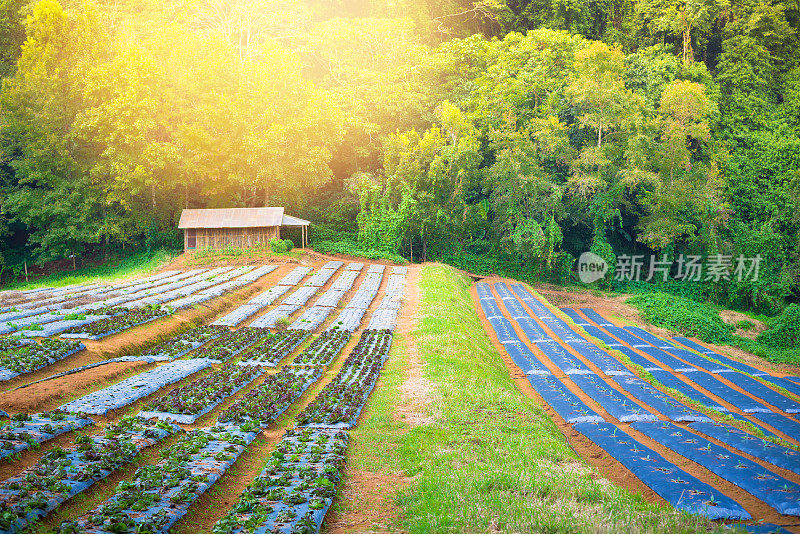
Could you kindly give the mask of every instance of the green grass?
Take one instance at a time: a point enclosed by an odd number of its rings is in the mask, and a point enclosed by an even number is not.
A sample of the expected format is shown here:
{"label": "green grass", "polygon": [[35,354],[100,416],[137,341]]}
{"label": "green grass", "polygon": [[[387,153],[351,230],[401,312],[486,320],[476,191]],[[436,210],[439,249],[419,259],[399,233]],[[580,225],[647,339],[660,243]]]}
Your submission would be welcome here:
{"label": "green grass", "polygon": [[402,473],[411,483],[395,495],[399,511],[395,526],[411,533],[448,532],[488,532],[495,528],[505,532],[682,532],[707,531],[708,521],[647,502],[641,497],[605,482],[572,450],[559,429],[536,402],[520,393],[480,324],[469,293],[469,281],[448,266],[430,265],[423,267],[420,285],[422,294],[421,323],[415,334],[425,376],[435,389],[430,407],[433,424],[411,427],[395,415],[401,402],[400,387],[406,377],[408,340],[397,334],[390,358],[368,406],[363,423],[353,433],[352,452],[348,461],[353,468],[378,473]]}
{"label": "green grass", "polygon": [[86,283],[99,280],[112,280],[142,275],[151,271],[163,264],[172,260],[176,255],[173,251],[158,250],[151,253],[140,251],[121,258],[110,260],[98,266],[78,269],[74,271],[64,271],[44,276],[33,280],[29,283],[21,282],[15,282],[0,286],[1,290],[23,290],[32,289],[44,286],[53,287],[59,287],[69,285]]}

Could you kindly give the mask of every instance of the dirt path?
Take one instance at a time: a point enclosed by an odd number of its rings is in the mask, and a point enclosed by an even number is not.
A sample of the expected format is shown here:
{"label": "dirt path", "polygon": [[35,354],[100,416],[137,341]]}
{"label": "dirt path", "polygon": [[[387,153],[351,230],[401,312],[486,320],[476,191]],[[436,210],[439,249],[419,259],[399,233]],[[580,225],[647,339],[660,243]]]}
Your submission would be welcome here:
{"label": "dirt path", "polygon": [[[485,330],[498,350],[521,392],[526,395],[537,400],[552,418],[577,453],[598,470],[602,476],[634,492],[641,492],[649,501],[664,502],[660,497],[627,469],[590,440],[576,431],[550,408],[531,386],[520,369],[514,364],[497,338],[480,305],[476,288],[473,284],[471,291],[476,309]],[[635,431],[629,425],[616,422],[617,426],[692,475],[716,488],[722,493],[739,502],[755,519],[778,524],[791,525],[796,523],[795,518],[782,515],[765,503],[737,486],[715,475],[703,467],[680,456],[658,443]],[[614,420],[559,370],[531,343],[527,343],[524,334],[520,338],[570,390],[609,421]],[[771,466],[772,470],[795,482],[800,479],[796,474]],[[555,339],[559,340],[545,324],[534,317],[538,324]],[[507,319],[517,328],[498,297],[498,303]],[[597,371],[589,361],[570,350],[570,353]],[[766,466],[764,462],[737,451],[733,451]],[[486,279],[490,284],[499,281],[511,282],[503,279]],[[532,316],[531,310],[519,300]],[[679,423],[680,428],[689,429],[684,425]],[[562,343],[563,348],[569,350],[568,346]],[[734,450],[718,442],[729,450]],[[623,395],[632,400],[629,395]]]}
{"label": "dirt path", "polygon": [[[325,534],[340,534],[362,532],[376,533],[397,532],[395,526],[402,512],[394,500],[397,491],[408,486],[410,480],[401,473],[381,472],[356,468],[351,460],[354,452],[351,444],[340,491],[337,497],[337,504],[327,515],[324,527]],[[402,351],[393,351],[394,356],[399,358],[405,377],[399,388],[400,397],[391,417],[404,424],[405,431],[414,426],[433,424],[434,419],[430,414],[430,406],[433,400],[433,386],[424,376],[424,363],[419,353],[415,332],[419,324],[420,304],[419,278],[422,265],[411,265],[408,272],[406,287],[406,299],[401,309],[395,334],[396,339],[402,339]],[[376,387],[381,388],[384,384],[380,378]],[[353,439],[358,440],[357,432]]]}

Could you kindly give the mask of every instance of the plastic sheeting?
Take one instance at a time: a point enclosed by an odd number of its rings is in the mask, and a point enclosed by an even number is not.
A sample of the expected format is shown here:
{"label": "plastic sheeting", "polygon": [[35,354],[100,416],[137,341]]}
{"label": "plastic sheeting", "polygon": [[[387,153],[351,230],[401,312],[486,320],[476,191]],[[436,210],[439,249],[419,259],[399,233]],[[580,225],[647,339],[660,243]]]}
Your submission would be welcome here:
{"label": "plastic sheeting", "polygon": [[549,370],[544,366],[528,348],[526,345],[520,342],[511,342],[502,344],[509,356],[520,369],[526,374],[551,374]]}
{"label": "plastic sheeting", "polygon": [[595,365],[604,373],[610,376],[631,375],[631,373],[619,360],[586,340],[567,341],[568,345],[579,354],[587,359]]}
{"label": "plastic sheeting", "polygon": [[681,422],[694,421],[712,421],[708,417],[701,413],[689,408],[656,388],[648,382],[636,376],[619,376],[611,379],[626,391],[641,401],[672,420]]}
{"label": "plastic sheeting", "polygon": [[796,420],[774,412],[769,412],[767,413],[757,413],[753,414],[753,417],[767,424],[800,442],[800,423]]}
{"label": "plastic sheeting", "polygon": [[690,424],[689,427],[750,455],[775,465],[794,472],[800,475],[800,452],[795,450],[752,435],[730,425],[722,423],[703,423],[699,422]]}
{"label": "plastic sheeting", "polygon": [[[708,407],[721,412],[728,412],[728,409],[717,401],[699,391],[692,385],[683,381],[670,371],[660,369],[649,371],[656,380],[665,386],[675,389],[687,397]],[[692,373],[682,376],[690,377]]]}
{"label": "plastic sheeting", "polygon": [[[716,489],[689,474],[667,460],[653,450],[634,440],[631,436],[612,424],[608,423],[595,424],[578,423],[573,428],[591,440],[633,473],[640,480],[677,509],[713,519],[725,519],[748,520],[752,517],[742,506]],[[634,425],[657,425],[660,423],[634,423]]]}
{"label": "plastic sheeting", "polygon": [[599,422],[603,421],[602,417],[589,407],[575,394],[570,391],[562,382],[552,375],[528,375],[528,380],[540,396],[568,423],[591,422]]}
{"label": "plastic sheeting", "polygon": [[684,375],[692,381],[698,384],[707,390],[746,413],[767,413],[772,411],[767,406],[721,382],[718,377],[712,374],[704,372],[695,372]]}
{"label": "plastic sheeting", "polygon": [[575,374],[588,374],[593,373],[583,362],[571,354],[555,341],[544,341],[536,344],[536,345],[551,361],[555,365],[566,374],[570,375]]}
{"label": "plastic sheeting", "polygon": [[112,410],[120,408],[153,393],[162,387],[176,382],[211,365],[211,361],[203,359],[193,359],[175,361],[126,379],[120,382],[62,405],[59,409],[63,411],[102,415]]}
{"label": "plastic sheeting", "polygon": [[671,423],[632,423],[633,428],[677,453],[699,464],[724,479],[735,484],[768,504],[784,515],[800,515],[800,486],[748,459],[732,452],[697,435],[683,430]]}
{"label": "plastic sheeting", "polygon": [[577,374],[569,376],[571,380],[588,396],[597,403],[612,416],[621,422],[644,421],[655,421],[659,418],[621,394],[596,375],[592,374]]}

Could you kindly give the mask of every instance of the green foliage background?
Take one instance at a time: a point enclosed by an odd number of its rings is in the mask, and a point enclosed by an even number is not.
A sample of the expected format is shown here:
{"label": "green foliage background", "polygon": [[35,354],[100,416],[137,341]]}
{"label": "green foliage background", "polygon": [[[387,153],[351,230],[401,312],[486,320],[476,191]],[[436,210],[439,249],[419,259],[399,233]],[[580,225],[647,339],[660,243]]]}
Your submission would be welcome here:
{"label": "green foliage background", "polygon": [[294,215],[314,221],[310,243],[319,250],[398,259],[438,259],[479,273],[499,272],[530,281],[573,283],[575,258],[589,249],[613,264],[622,253],[675,259],[681,254],[762,256],[760,278],[622,284],[606,279],[604,288],[659,291],[773,315],[798,298],[800,223],[800,58],[797,54],[800,4],[785,0],[636,0],[572,3],[549,0],[236,0],[232,2],[129,0],[10,0],[0,3],[0,262],[6,279],[18,274],[23,261],[42,263],[72,256],[81,258],[132,248],[180,247],[176,222],[182,208],[281,205]]}

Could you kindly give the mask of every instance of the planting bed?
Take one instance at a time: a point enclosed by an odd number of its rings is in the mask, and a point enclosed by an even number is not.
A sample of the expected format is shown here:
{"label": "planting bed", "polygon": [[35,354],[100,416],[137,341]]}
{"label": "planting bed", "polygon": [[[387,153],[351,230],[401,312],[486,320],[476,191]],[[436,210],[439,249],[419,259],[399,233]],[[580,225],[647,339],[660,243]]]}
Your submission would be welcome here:
{"label": "planting bed", "polygon": [[352,287],[355,281],[359,275],[361,271],[353,270],[346,270],[332,283],[331,288],[336,290],[343,291],[349,291]]}
{"label": "planting bed", "polygon": [[333,310],[333,308],[324,306],[316,306],[316,305],[308,309],[295,320],[289,327],[290,329],[297,330],[302,330],[312,332],[319,327]]}
{"label": "planting bed", "polygon": [[324,293],[315,301],[314,306],[317,307],[323,306],[326,307],[336,307],[347,292],[346,290],[342,290],[330,288]]}
{"label": "planting bed", "polygon": [[298,284],[306,275],[312,271],[312,267],[300,266],[295,268],[291,271],[285,276],[276,284],[279,286],[294,286]]}
{"label": "planting bed", "polygon": [[261,328],[246,327],[238,330],[228,332],[209,344],[201,347],[190,354],[189,358],[193,359],[198,358],[211,360],[218,363],[223,362],[237,355],[256,343],[272,335],[269,330]]}
{"label": "planting bed", "polygon": [[328,331],[333,330],[344,330],[352,333],[354,331],[359,328],[363,317],[366,312],[366,308],[344,308],[328,328]]}
{"label": "planting bed", "polygon": [[319,288],[318,286],[303,286],[294,291],[291,295],[287,296],[281,303],[283,305],[289,305],[302,306],[306,304],[310,298],[318,292]]}
{"label": "planting bed", "polygon": [[319,532],[324,516],[331,505],[341,478],[341,470],[345,460],[344,455],[349,437],[344,431],[300,429],[287,431],[261,473],[246,489],[230,513],[217,523],[212,530],[213,534],[233,534],[262,532],[287,534]]}
{"label": "planting bed", "polygon": [[603,422],[602,417],[589,407],[575,394],[571,391],[557,378],[551,375],[529,375],[527,378],[533,388],[567,423],[590,422]]}
{"label": "planting bed", "polygon": [[777,466],[800,474],[800,452],[795,450],[749,434],[730,425],[720,423],[704,422],[697,422],[689,425],[690,428],[716,439],[734,448]]}
{"label": "planting bed", "polygon": [[286,330],[269,333],[264,339],[241,354],[241,360],[238,365],[248,365],[274,367],[285,357],[289,354],[309,336],[308,332],[300,330]]}
{"label": "planting bed", "polygon": [[104,337],[154,320],[170,314],[171,312],[158,306],[147,306],[142,308],[130,310],[124,313],[96,321],[86,325],[70,328],[64,331],[61,337],[72,337],[97,340]]}
{"label": "planting bed", "polygon": [[111,410],[121,408],[155,392],[162,387],[176,382],[211,365],[212,362],[206,359],[195,359],[174,361],[132,377],[98,391],[89,394],[60,406],[60,410],[70,412],[81,412],[100,415],[106,414]]}
{"label": "planting bed", "polygon": [[38,342],[24,341],[13,338],[4,338],[6,350],[0,345],[0,381],[9,380],[21,374],[35,371],[78,352],[84,348],[83,344],[77,341],[54,340],[45,338]]}
{"label": "planting bed", "polygon": [[319,335],[312,343],[289,364],[291,366],[329,366],[347,344],[352,335],[349,331],[343,330],[328,330]]}
{"label": "planting bed", "polygon": [[23,413],[14,414],[8,422],[0,424],[0,458],[4,458],[54,438],[66,432],[94,424],[93,420],[82,416],[58,412],[45,413],[28,415]]}
{"label": "planting bed", "polygon": [[[739,504],[719,491],[684,471],[664,458],[653,450],[636,441],[629,435],[611,423],[576,423],[573,428],[588,438],[631,471],[640,480],[677,509],[715,519],[733,519],[744,520],[751,519],[751,515]],[[657,425],[660,423],[635,423],[641,425]]]}
{"label": "planting bed", "polygon": [[80,493],[126,464],[130,463],[139,451],[156,443],[179,429],[166,424],[150,425],[137,421],[133,418],[124,418],[117,424],[107,426],[102,434],[94,436],[82,436],[75,439],[76,446],[65,449],[57,447],[43,455],[37,464],[6,480],[0,486],[0,502],[3,510],[0,514],[0,533],[19,532],[28,524],[46,515],[68,499]]}
{"label": "planting bed", "polygon": [[355,425],[363,407],[374,386],[384,362],[388,355],[392,337],[390,331],[368,330],[363,332],[359,341],[348,356],[338,374],[296,418],[298,426],[342,428],[351,428]]}
{"label": "planting bed", "polygon": [[699,436],[683,430],[671,423],[661,422],[659,423],[634,423],[632,427],[657,442],[685,457],[700,464],[720,477],[733,483],[762,500],[784,515],[800,515],[800,486],[742,456],[738,455]]}
{"label": "planting bed", "polygon": [[324,267],[317,272],[308,279],[304,284],[304,286],[309,287],[316,287],[318,288],[324,286],[333,275],[339,268],[330,268]]}
{"label": "planting bed", "polygon": [[256,367],[245,367],[229,364],[212,373],[181,387],[177,388],[147,404],[138,416],[145,419],[153,418],[185,424],[192,424],[200,417],[213,409],[230,396],[249,384],[265,371]]}
{"label": "planting bed", "polygon": [[142,356],[153,358],[157,361],[167,361],[176,359],[214,339],[230,331],[226,328],[214,326],[198,326],[181,333],[143,353]]}
{"label": "planting bed", "polygon": [[292,288],[292,286],[278,285],[272,287],[249,300],[247,304],[252,305],[260,305],[262,308],[270,305],[275,302],[278,298],[282,296]]}
{"label": "planting bed", "polygon": [[301,308],[301,305],[294,305],[282,304],[272,309],[263,315],[255,319],[249,326],[256,328],[274,328],[279,321],[287,318]]}
{"label": "planting bed", "polygon": [[252,432],[243,432],[215,427],[190,431],[175,444],[161,452],[162,460],[157,464],[139,468],[131,480],[121,482],[112,497],[74,522],[63,522],[58,531],[60,534],[109,532],[164,533],[187,512],[190,505],[214,483],[235,461],[245,448],[257,435]]}
{"label": "planting bed", "polygon": [[345,266],[344,270],[349,271],[360,271],[364,268],[364,263],[358,262],[350,262]]}
{"label": "planting bed", "polygon": [[275,420],[321,376],[321,368],[290,368],[286,367],[276,374],[267,376],[264,382],[250,390],[219,416],[217,424],[234,428],[251,431],[263,429]]}

